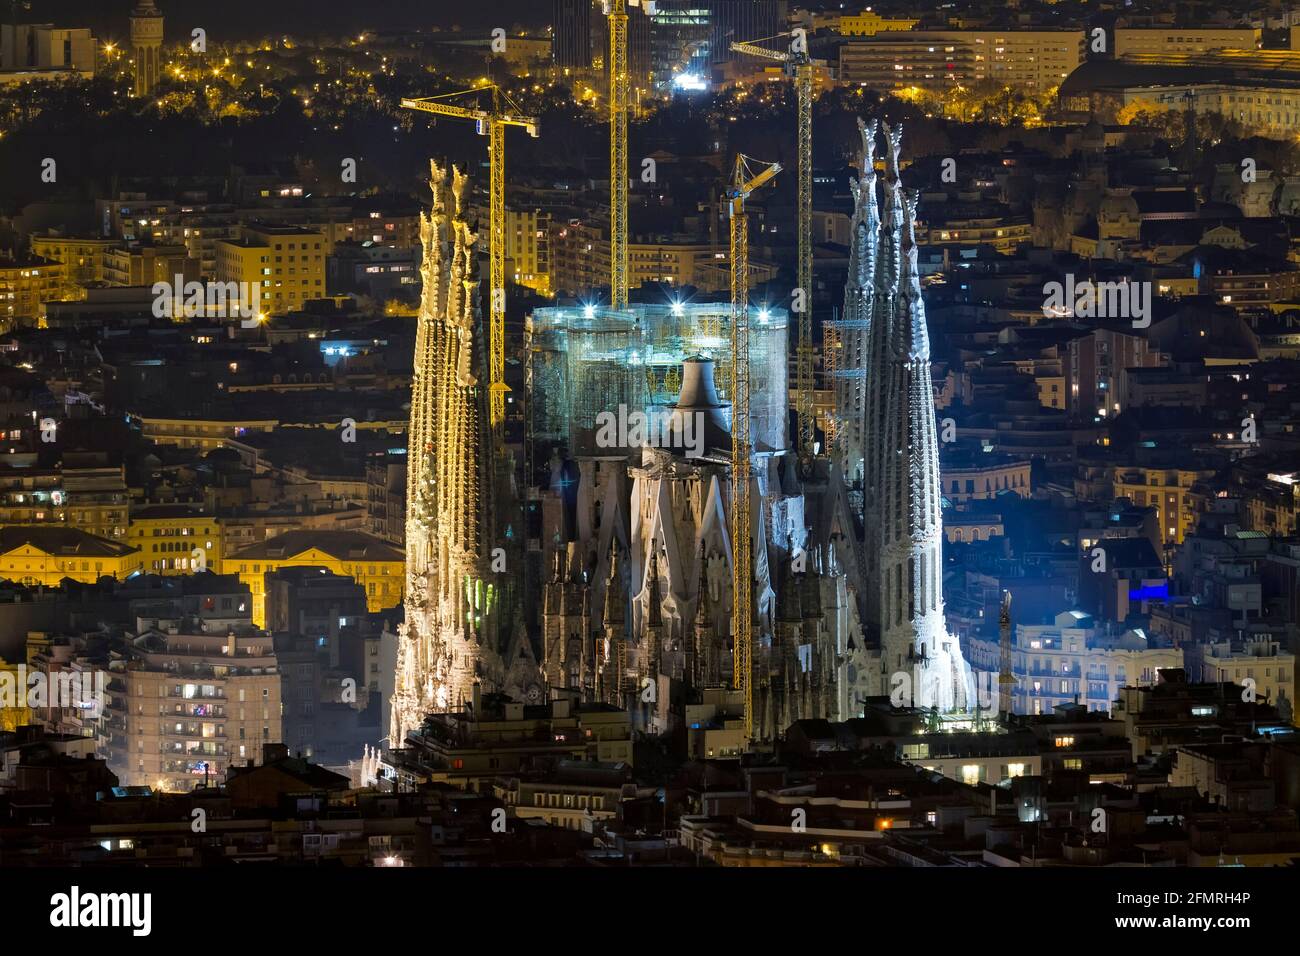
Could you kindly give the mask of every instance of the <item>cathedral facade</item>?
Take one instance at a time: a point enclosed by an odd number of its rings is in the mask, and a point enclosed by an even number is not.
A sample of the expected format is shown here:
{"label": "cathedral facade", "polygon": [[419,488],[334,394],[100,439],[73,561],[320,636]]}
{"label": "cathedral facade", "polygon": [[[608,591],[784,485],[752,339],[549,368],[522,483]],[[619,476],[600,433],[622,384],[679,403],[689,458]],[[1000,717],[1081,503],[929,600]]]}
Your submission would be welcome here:
{"label": "cathedral facade", "polygon": [[[572,688],[587,697],[631,710],[642,730],[668,731],[681,709],[705,688],[734,685],[732,623],[736,602],[732,590],[730,512],[730,407],[717,396],[712,359],[696,356],[683,361],[680,393],[670,412],[678,420],[690,415],[704,436],[703,454],[690,456],[685,448],[645,447],[630,461],[622,455],[578,459],[575,515],[568,536],[558,524],[543,533],[551,543],[543,602],[543,668],[548,688]],[[831,535],[813,533],[809,501],[821,503],[843,483],[799,477],[795,454],[787,447],[754,455],[752,544],[755,570],[753,593],[741,604],[754,620],[754,732],[756,739],[772,739],[797,719],[836,717],[845,710],[843,671],[859,628],[847,577],[838,565]]]}
{"label": "cathedral facade", "polygon": [[[752,458],[754,591],[737,599],[731,585],[729,429],[736,426],[715,388],[713,362],[697,356],[682,361],[681,390],[670,414],[697,416],[705,425],[708,452],[695,458],[667,448],[641,448],[640,458],[579,456],[572,520],[558,518],[543,529],[548,554],[542,618],[544,675],[548,688],[564,688],[632,710],[645,730],[667,730],[681,706],[710,686],[734,686],[732,615],[747,612],[753,620],[754,738],[771,741],[797,719],[855,717],[867,696],[890,696],[899,703],[950,713],[969,709],[973,683],[958,641],[947,632],[942,601],[942,515],[928,336],[917,261],[913,199],[905,196],[898,173],[901,130],[885,128],[885,181],[876,181],[876,124],[862,124],[862,175],[856,183],[849,281],[845,293],[845,355],[852,374],[840,377],[836,395],[839,439],[832,455],[801,469],[784,430]],[[557,464],[551,492],[564,484]]]}
{"label": "cathedral facade", "polygon": [[[463,176],[433,166],[434,211],[422,221],[424,287],[417,336],[409,444],[406,615],[400,634],[391,733],[395,747],[429,713],[465,708],[478,690],[538,703],[560,694],[629,710],[638,730],[670,732],[706,691],[736,687],[733,621],[750,614],[752,634],[753,741],[772,741],[800,719],[842,720],[859,715],[868,696],[947,713],[970,711],[974,685],[958,641],[947,632],[943,608],[942,515],[929,345],[914,234],[915,204],[898,179],[901,130],[885,128],[885,181],[876,182],[876,124],[863,125],[844,320],[848,374],[836,382],[837,443],[829,454],[802,464],[791,445],[787,420],[787,336],[764,309],[755,320],[771,332],[753,372],[763,399],[745,422],[735,422],[714,364],[728,360],[716,316],[704,311],[699,324],[681,310],[572,317],[554,309],[549,332],[530,347],[557,376],[546,391],[564,397],[546,419],[566,427],[570,440],[552,441],[548,487],[534,490],[541,528],[528,542],[541,567],[536,609],[511,602],[497,514],[510,493],[491,463],[482,339],[473,266],[474,237],[462,218]],[[731,428],[750,429],[753,587],[739,596],[733,589]],[[630,397],[653,440],[619,438],[611,448],[594,425],[613,394],[623,416]],[[667,395],[642,357],[670,355]],[[524,632],[529,618],[539,627],[537,650]],[[546,404],[533,378],[529,404]],[[586,361],[586,378],[562,373]]]}

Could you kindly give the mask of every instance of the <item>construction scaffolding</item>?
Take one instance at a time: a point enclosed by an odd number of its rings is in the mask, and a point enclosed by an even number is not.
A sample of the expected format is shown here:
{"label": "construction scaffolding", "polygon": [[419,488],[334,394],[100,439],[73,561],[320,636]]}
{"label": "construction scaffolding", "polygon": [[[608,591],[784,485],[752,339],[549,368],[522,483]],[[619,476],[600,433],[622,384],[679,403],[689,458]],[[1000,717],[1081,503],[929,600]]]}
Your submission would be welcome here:
{"label": "construction scaffolding", "polygon": [[[848,320],[837,319],[825,321],[823,325],[823,366],[827,383],[832,393],[835,410],[851,407],[853,390],[861,388],[853,383],[866,377],[862,366],[861,339],[867,330],[867,322],[857,319]],[[826,416],[823,423],[828,449],[837,449],[842,453],[843,430],[833,414]]]}
{"label": "construction scaffolding", "polygon": [[[591,306],[541,308],[528,317],[526,331],[532,441],[564,447],[572,457],[612,455],[626,450],[597,447],[598,414],[625,407],[629,412],[665,409],[676,400],[682,361],[689,356],[711,357],[723,371],[718,377],[719,397],[729,403],[731,307],[729,302],[656,306],[634,305],[623,311]],[[759,452],[784,450],[789,447],[787,421],[789,382],[787,359],[789,314],[783,309],[749,308],[750,412],[754,451]]]}

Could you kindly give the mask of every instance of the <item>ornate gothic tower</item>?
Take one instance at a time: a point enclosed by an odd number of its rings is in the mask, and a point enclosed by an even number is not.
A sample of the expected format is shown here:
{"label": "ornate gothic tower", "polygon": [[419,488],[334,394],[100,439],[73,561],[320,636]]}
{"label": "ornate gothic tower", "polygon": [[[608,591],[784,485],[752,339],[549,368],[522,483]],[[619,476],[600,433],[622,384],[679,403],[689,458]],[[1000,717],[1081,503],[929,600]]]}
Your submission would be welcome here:
{"label": "ornate gothic tower", "polygon": [[[839,334],[842,345],[841,372],[834,379],[834,397],[837,420],[837,447],[846,480],[851,487],[863,481],[866,455],[864,442],[866,379],[866,351],[874,301],[873,282],[878,254],[880,219],[876,191],[876,173],[874,169],[876,122],[867,123],[858,120],[863,143],[861,179],[850,184],[856,203],[851,225],[849,268],[845,291],[844,313],[839,325]],[[861,505],[859,494],[855,504]]]}
{"label": "ornate gothic tower", "polygon": [[391,745],[397,748],[428,713],[457,710],[473,699],[475,685],[488,692],[512,691],[527,696],[529,671],[536,668],[527,640],[518,634],[510,652],[502,653],[510,625],[493,565],[504,561],[504,550],[493,548],[495,521],[486,389],[481,386],[485,365],[474,263],[475,236],[464,221],[462,199],[467,177],[453,169],[449,189],[446,170],[433,163],[432,172],[433,210],[421,223],[423,291],[417,330],[408,443],[405,621],[399,629],[397,672],[390,731]]}
{"label": "ornate gothic tower", "polygon": [[[927,326],[918,268],[914,229],[915,199],[904,195],[899,176],[900,127],[885,125],[887,173],[884,188],[884,215],[873,275],[860,274],[858,285],[874,289],[865,346],[864,481],[867,633],[878,642],[883,689],[890,686],[893,673],[909,674],[915,706],[946,710],[966,709],[971,676],[957,640],[947,633],[942,598],[942,521],[937,438]],[[856,222],[870,221],[874,204],[874,176],[869,173],[873,129],[868,128],[863,180],[856,191]],[[868,269],[869,257],[859,259],[859,270]]]}
{"label": "ornate gothic tower", "polygon": [[148,96],[158,84],[161,67],[160,60],[164,23],[163,15],[152,0],[139,0],[130,17],[130,35],[134,64],[134,96]]}

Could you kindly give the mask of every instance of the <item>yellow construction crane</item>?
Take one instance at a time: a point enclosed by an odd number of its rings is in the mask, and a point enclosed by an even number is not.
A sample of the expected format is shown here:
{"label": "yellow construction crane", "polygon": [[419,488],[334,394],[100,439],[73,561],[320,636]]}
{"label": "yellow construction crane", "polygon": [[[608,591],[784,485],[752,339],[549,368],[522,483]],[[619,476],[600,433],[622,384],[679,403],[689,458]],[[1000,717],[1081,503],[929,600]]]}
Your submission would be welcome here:
{"label": "yellow construction crane", "polygon": [[779,163],[770,163],[756,173],[750,167],[751,159],[738,154],[732,185],[726,192],[730,216],[731,288],[732,440],[731,457],[733,492],[731,523],[733,554],[733,612],[732,616],[734,687],[742,692],[746,740],[753,736],[752,623],[753,584],[750,487],[751,457],[749,399],[749,347],[748,343],[749,283],[748,225],[745,203],[751,194],[774,178],[781,170]]}
{"label": "yellow construction crane", "polygon": [[603,0],[603,11],[608,16],[609,34],[608,76],[611,137],[610,155],[611,222],[611,309],[627,308],[629,289],[628,266],[628,113],[630,97],[630,74],[628,62],[628,8],[641,6],[647,15],[654,14],[654,2],[648,0],[621,0]]}
{"label": "yellow construction crane", "polygon": [[[490,168],[489,225],[490,286],[489,293],[489,371],[490,421],[496,441],[500,442],[505,410],[505,396],[509,389],[504,380],[505,326],[505,129],[509,126],[523,127],[534,139],[538,136],[538,120],[522,111],[506,92],[495,84],[433,97],[401,100],[401,107],[441,116],[475,121],[479,135],[487,135]],[[491,109],[461,107],[448,102],[450,98],[480,95],[491,92]]]}
{"label": "yellow construction crane", "polygon": [[[798,426],[798,449],[801,460],[807,463],[813,456],[815,425],[815,385],[814,381],[811,313],[812,281],[812,115],[814,64],[807,51],[805,33],[784,33],[754,41],[731,43],[732,51],[782,63],[793,77],[797,95],[798,209],[798,251],[796,293],[800,305],[795,391]],[[759,44],[784,37],[795,37],[788,50],[771,50]]]}

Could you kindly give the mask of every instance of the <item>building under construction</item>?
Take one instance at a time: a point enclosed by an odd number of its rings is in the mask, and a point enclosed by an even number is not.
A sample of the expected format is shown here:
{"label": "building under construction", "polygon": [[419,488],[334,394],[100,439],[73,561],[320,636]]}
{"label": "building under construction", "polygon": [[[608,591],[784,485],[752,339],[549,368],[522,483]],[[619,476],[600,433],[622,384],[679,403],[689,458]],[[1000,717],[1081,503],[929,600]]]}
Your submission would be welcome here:
{"label": "building under construction", "polygon": [[[898,174],[901,132],[887,130],[887,179],[878,185],[874,162],[876,126],[865,126],[844,319],[833,333],[848,340],[836,366],[837,417],[855,423],[830,450],[813,443],[808,304],[799,305],[798,430],[791,434],[790,314],[750,303],[747,199],[781,172],[781,166],[737,156],[732,180],[722,191],[730,223],[730,301],[717,303],[632,304],[628,298],[627,19],[640,0],[609,0],[611,164],[610,302],[537,309],[526,323],[526,514],[522,574],[492,557],[519,553],[509,524],[459,531],[470,513],[504,512],[518,484],[498,479],[511,470],[497,428],[504,394],[502,298],[494,259],[490,337],[469,299],[471,237],[460,215],[461,180],[425,227],[424,345],[417,348],[417,392],[430,395],[411,432],[431,436],[414,445],[411,515],[435,514],[407,535],[426,542],[408,576],[408,614],[395,703],[395,740],[431,700],[458,707],[478,692],[503,692],[533,701],[565,695],[629,710],[638,729],[658,733],[703,720],[731,733],[729,751],[775,739],[798,719],[847,719],[861,712],[865,698],[908,688],[908,702],[946,712],[969,712],[972,686],[960,647],[944,626],[938,465],[928,343],[913,234],[914,200],[903,193]],[[528,579],[530,594],[507,616],[492,575]],[[499,243],[503,150],[492,151],[494,198],[490,236]],[[472,369],[475,339],[488,339],[486,377],[492,415]],[[810,168],[810,137],[801,133],[801,180]],[[808,241],[801,243],[800,275],[810,274]],[[529,124],[494,108],[488,121]],[[447,106],[420,100],[421,107],[446,113]],[[443,435],[449,419],[465,431]],[[845,476],[862,490],[851,498]]]}
{"label": "building under construction", "polygon": [[[627,125],[632,83],[627,48],[630,10],[652,11],[638,0],[607,0],[610,155],[610,295],[608,304],[537,310],[528,323],[529,459],[550,466],[530,492],[529,556],[540,559],[542,666],[547,693],[566,692],[629,709],[644,730],[667,731],[707,699],[718,705],[709,719],[736,731],[735,748],[774,738],[796,719],[844,717],[853,711],[854,654],[864,646],[849,583],[855,572],[857,538],[838,464],[790,441],[789,317],[785,311],[751,305],[746,200],[780,173],[782,167],[737,155],[733,179],[722,192],[730,224],[730,298],[728,302],[634,305],[629,300]],[[668,441],[607,426],[611,417],[666,423]],[[812,391],[800,364],[799,395]]]}
{"label": "building under construction", "polygon": [[[608,455],[629,450],[624,446],[603,446],[598,440],[598,415],[620,409],[640,410],[653,420],[657,413],[666,414],[679,397],[683,361],[693,356],[713,359],[719,397],[726,402],[732,401],[731,348],[731,304],[724,302],[657,306],[635,305],[619,311],[597,306],[537,309],[526,322],[530,439],[536,447],[549,445],[576,456]],[[755,450],[771,452],[784,449],[789,387],[786,361],[788,317],[784,309],[749,308],[750,408]]]}

